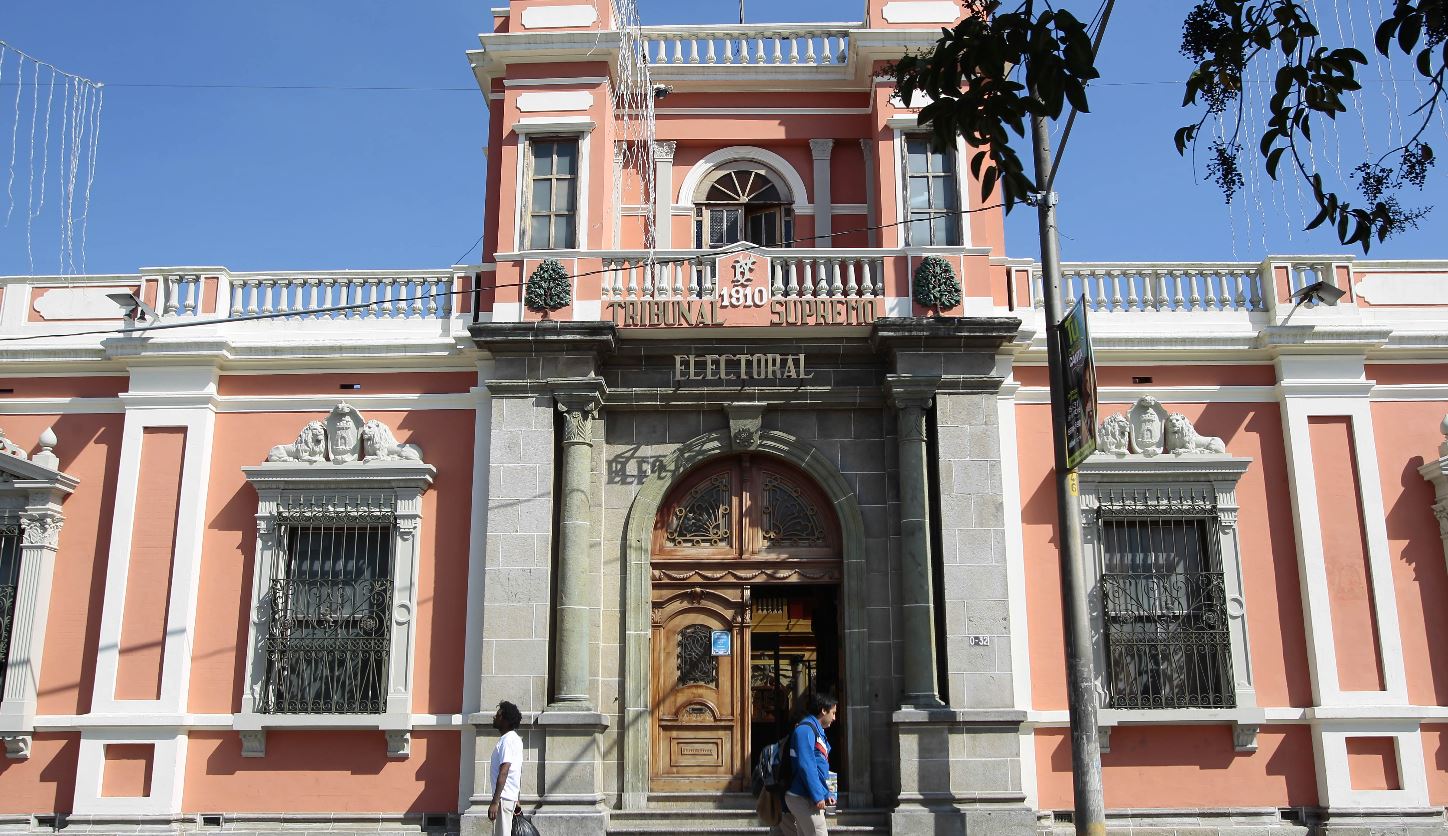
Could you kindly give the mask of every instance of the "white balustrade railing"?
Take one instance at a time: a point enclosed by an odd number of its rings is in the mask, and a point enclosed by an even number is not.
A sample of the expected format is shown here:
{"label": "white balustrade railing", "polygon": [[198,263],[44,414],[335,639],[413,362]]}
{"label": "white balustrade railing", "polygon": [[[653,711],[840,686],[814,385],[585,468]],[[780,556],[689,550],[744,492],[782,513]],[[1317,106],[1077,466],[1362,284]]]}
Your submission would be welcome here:
{"label": "white balustrade railing", "polygon": [[[770,299],[801,298],[874,298],[884,295],[884,258],[878,250],[855,251],[827,249],[761,249],[754,251],[769,262],[768,285]],[[651,256],[647,251],[608,254],[603,259],[602,300],[607,301],[650,299],[707,299],[716,297],[721,283],[715,266],[720,254],[714,251],[658,251]]]}
{"label": "white balustrade railing", "polygon": [[615,253],[603,258],[604,271],[601,294],[602,301],[613,301],[655,299],[713,299],[717,290],[713,256],[704,251],[692,256],[684,253],[660,251],[652,254],[646,251],[626,253]]}
{"label": "white balustrade railing", "polygon": [[845,25],[797,27],[771,26],[687,27],[679,28],[643,27],[643,36],[648,62],[655,66],[715,65],[746,65],[817,66],[843,64],[847,62],[850,29]]}
{"label": "white balustrade railing", "polygon": [[446,273],[386,273],[359,272],[327,274],[231,274],[229,294],[231,317],[274,316],[278,318],[326,320],[347,319],[444,319],[450,317],[454,309],[451,275]]}
{"label": "white balustrade railing", "polygon": [[[1101,264],[1066,264],[1062,266],[1062,294],[1067,305],[1083,296],[1088,310],[1094,312],[1143,311],[1168,312],[1209,311],[1265,311],[1267,307],[1260,263],[1142,263],[1105,263]],[[1038,268],[1031,274],[1031,304],[1037,308],[1043,307],[1042,278]]]}
{"label": "white balustrade railing", "polygon": [[771,298],[872,298],[884,295],[884,258],[875,251],[854,252],[834,249],[792,249],[771,251]]}
{"label": "white balustrade railing", "polygon": [[199,274],[168,274],[159,277],[159,288],[157,297],[160,302],[158,313],[163,317],[196,316],[200,311],[204,283],[203,276]]}

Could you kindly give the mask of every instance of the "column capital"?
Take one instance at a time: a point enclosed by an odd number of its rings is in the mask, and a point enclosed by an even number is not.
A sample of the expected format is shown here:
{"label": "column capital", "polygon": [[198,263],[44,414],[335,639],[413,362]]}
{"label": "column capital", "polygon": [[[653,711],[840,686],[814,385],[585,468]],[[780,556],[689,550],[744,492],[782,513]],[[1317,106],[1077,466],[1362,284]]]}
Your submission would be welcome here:
{"label": "column capital", "polygon": [[553,396],[560,412],[595,412],[601,407],[603,398],[607,392],[607,386],[601,378],[590,377],[586,378],[575,378],[553,379],[548,382],[548,390]]}
{"label": "column capital", "polygon": [[673,161],[675,156],[677,141],[654,141],[654,154],[656,161]]}
{"label": "column capital", "polygon": [[885,379],[891,405],[900,410],[915,408],[925,409],[930,406],[941,379],[939,376],[927,376],[888,374]]}
{"label": "column capital", "polygon": [[835,140],[831,139],[811,139],[809,142],[813,159],[818,160],[829,160],[832,155],[832,151]]}

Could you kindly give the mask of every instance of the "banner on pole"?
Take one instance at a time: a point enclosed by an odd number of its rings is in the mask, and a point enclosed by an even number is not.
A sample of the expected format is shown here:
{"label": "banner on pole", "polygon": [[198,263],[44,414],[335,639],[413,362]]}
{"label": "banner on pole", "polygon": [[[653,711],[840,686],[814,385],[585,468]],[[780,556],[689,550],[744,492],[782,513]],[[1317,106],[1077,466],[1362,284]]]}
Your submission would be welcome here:
{"label": "banner on pole", "polygon": [[1073,470],[1096,449],[1097,411],[1096,373],[1087,323],[1086,309],[1083,297],[1077,299],[1070,310],[1058,325],[1058,345],[1062,355],[1059,359],[1064,386],[1065,402],[1066,469]]}

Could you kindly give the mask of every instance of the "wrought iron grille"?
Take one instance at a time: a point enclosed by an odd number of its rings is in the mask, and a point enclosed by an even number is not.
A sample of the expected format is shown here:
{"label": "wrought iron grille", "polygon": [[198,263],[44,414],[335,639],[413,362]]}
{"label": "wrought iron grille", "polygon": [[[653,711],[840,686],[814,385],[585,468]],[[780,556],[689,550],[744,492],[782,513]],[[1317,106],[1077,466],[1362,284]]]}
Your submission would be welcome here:
{"label": "wrought iron grille", "polygon": [[20,532],[17,525],[0,525],[0,696],[3,696],[12,628],[15,616],[16,593],[18,587],[20,555]]}
{"label": "wrought iron grille", "polygon": [[770,547],[809,546],[826,546],[825,528],[816,510],[798,487],[773,474],[765,473],[763,483],[762,536],[766,545]]}
{"label": "wrought iron grille", "polygon": [[1174,502],[1152,501],[1103,504],[1099,518],[1103,564],[1101,591],[1106,640],[1108,707],[1130,709],[1183,708],[1226,708],[1235,706],[1225,588],[1218,548],[1217,516],[1188,516],[1206,511],[1195,501]]}
{"label": "wrought iron grille", "polygon": [[390,613],[392,600],[393,534],[391,525],[359,524],[311,524],[301,521],[284,524],[277,540],[285,551],[276,558],[279,576],[272,579],[264,604],[269,614],[265,639],[266,666],[259,711],[263,713],[310,714],[361,714],[385,712],[390,655]]}
{"label": "wrought iron grille", "polygon": [[697,684],[718,687],[718,663],[711,651],[711,630],[707,625],[694,624],[683,627],[679,632],[677,642],[677,655],[678,683],[680,687]]}
{"label": "wrought iron grille", "polygon": [[668,545],[676,547],[717,547],[730,545],[732,532],[730,513],[732,500],[730,475],[726,473],[718,475],[695,487],[686,498],[675,507],[668,521],[666,535]]}

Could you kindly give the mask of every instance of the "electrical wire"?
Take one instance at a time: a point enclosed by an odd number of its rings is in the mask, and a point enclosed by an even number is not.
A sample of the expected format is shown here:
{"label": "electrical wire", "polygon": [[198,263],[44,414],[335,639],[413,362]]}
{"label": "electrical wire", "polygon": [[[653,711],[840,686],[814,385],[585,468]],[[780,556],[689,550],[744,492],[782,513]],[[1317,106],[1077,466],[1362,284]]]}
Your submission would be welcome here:
{"label": "electrical wire", "polygon": [[[0,343],[93,336],[149,333],[153,331],[267,320],[357,310],[397,301],[397,299],[379,299],[360,302],[313,308],[303,311],[291,311],[237,315],[220,318],[179,322],[159,323],[141,328],[106,328],[55,334],[35,334],[0,336]],[[948,217],[958,217],[1003,208],[1004,204],[997,203],[992,205],[919,216],[901,221],[837,231],[825,234],[793,238],[782,242],[776,247],[787,248],[797,243],[831,238],[847,234],[882,230],[920,221]],[[406,298],[411,302],[509,287],[523,287],[527,282],[513,282],[483,287],[437,291]],[[696,256],[652,260],[657,265],[694,262],[702,257]],[[603,274],[615,269],[610,267],[567,275],[570,280]],[[733,252],[747,252],[766,248],[762,245],[742,242],[741,246]]]}

